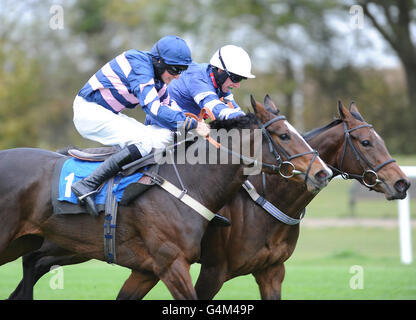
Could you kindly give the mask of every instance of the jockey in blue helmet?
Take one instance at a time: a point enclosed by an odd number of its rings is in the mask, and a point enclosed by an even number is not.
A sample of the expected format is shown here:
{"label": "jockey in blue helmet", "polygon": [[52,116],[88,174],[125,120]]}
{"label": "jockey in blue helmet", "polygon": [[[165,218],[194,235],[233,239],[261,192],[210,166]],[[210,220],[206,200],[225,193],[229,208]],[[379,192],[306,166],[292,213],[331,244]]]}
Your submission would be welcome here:
{"label": "jockey in blue helmet", "polygon": [[[186,117],[184,113],[169,96],[166,87],[173,79],[177,78],[192,62],[190,49],[184,40],[176,36],[165,36],[154,45],[151,52],[132,50],[124,52],[106,64],[92,76],[80,91],[74,101],[74,124],[79,133],[86,138],[106,145],[119,146],[121,150],[110,157],[88,177],[73,184],[71,189],[81,202],[86,204],[89,213],[95,217],[99,214],[95,206],[94,197],[98,187],[105,181],[119,172],[122,166],[146,155],[154,148],[160,148],[172,141],[172,131],[184,127],[188,130],[197,128],[197,133],[207,136],[210,128],[203,122],[198,122],[190,117]],[[140,104],[146,115],[158,120],[158,125],[147,126],[119,112],[126,108],[134,108]]]}

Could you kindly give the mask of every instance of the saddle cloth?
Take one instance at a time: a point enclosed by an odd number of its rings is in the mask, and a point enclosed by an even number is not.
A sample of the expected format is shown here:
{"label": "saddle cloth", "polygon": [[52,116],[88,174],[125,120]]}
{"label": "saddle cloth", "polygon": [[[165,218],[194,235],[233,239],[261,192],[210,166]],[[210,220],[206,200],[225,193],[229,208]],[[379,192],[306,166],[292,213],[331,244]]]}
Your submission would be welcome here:
{"label": "saddle cloth", "polygon": [[[52,183],[52,190],[51,198],[54,211],[55,214],[73,214],[86,212],[86,208],[80,205],[78,200],[71,190],[71,185],[76,182],[90,175],[102,162],[97,162],[85,161],[71,157],[63,157],[56,162]],[[137,187],[133,188],[133,186],[139,186],[140,189],[147,190],[138,183],[144,174],[141,172],[137,172],[127,175],[120,174],[115,177],[112,192],[115,196],[118,202],[127,203],[131,198],[132,193],[136,195],[138,191],[130,189],[137,189]],[[95,197],[95,201],[98,211],[104,210],[108,185],[108,181],[101,187]],[[148,186],[153,185],[146,182],[144,185]],[[145,166],[144,170],[148,169]]]}
{"label": "saddle cloth", "polygon": [[[59,183],[59,194],[58,201],[67,201],[73,203],[78,203],[78,200],[76,196],[71,190],[71,185],[76,182],[90,175],[102,162],[90,162],[84,161],[74,158],[69,158],[63,165],[61,172]],[[124,189],[130,184],[138,181],[143,175],[143,173],[139,172],[128,176],[122,176],[120,175],[116,176],[113,190],[118,202],[122,199]],[[95,204],[104,204],[108,185],[107,181],[95,197]]]}

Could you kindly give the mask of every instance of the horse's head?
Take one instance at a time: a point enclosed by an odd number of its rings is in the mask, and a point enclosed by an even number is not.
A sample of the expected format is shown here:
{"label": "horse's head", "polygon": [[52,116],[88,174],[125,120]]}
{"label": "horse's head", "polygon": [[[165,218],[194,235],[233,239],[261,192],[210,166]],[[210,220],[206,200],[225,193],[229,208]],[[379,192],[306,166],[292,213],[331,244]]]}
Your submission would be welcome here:
{"label": "horse's head", "polygon": [[[258,121],[258,126],[262,129],[265,146],[263,148],[263,162],[275,162],[278,166],[278,171],[283,177],[293,179],[306,184],[308,190],[312,192],[318,191],[326,186],[332,175],[332,171],[319,157],[317,152],[313,150],[293,126],[288,122],[284,116],[279,115],[279,111],[269,96],[267,94],[265,98],[264,106],[251,97],[251,103]],[[268,171],[267,166],[264,171]]]}
{"label": "horse's head", "polygon": [[351,103],[348,109],[344,107],[340,100],[338,104],[339,113],[344,125],[342,126],[344,131],[345,137],[343,148],[339,149],[337,156],[337,162],[344,177],[350,176],[357,179],[361,183],[371,189],[385,194],[386,199],[390,200],[397,199],[402,199],[406,197],[406,192],[410,185],[409,180],[389,153],[382,138],[377,133],[371,125],[366,122],[360,114],[354,102]]}

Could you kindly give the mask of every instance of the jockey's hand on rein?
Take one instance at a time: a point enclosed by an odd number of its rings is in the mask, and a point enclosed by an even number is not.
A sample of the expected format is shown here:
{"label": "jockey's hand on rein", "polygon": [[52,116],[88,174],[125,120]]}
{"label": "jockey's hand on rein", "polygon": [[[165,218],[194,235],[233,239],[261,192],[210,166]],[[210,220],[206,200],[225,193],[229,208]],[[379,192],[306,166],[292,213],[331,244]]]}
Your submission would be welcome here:
{"label": "jockey's hand on rein", "polygon": [[204,137],[208,136],[210,132],[210,128],[209,125],[202,121],[198,121],[198,125],[196,129],[196,133],[201,136]]}

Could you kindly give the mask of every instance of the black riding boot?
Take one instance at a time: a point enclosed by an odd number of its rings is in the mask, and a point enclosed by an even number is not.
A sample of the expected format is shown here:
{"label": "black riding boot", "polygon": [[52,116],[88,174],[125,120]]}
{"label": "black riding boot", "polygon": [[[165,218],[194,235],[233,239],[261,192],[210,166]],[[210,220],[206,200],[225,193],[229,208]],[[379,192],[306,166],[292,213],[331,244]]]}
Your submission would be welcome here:
{"label": "black riding boot", "polygon": [[86,204],[88,212],[93,216],[99,216],[94,200],[97,189],[101,184],[118,173],[124,165],[140,158],[142,156],[137,156],[138,149],[133,145],[136,150],[135,155],[129,150],[133,150],[128,147],[112,155],[107,159],[89,176],[73,184],[71,187],[72,192],[77,196],[80,202]]}

